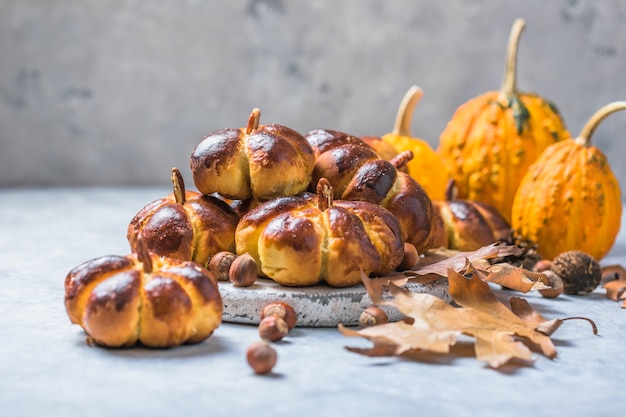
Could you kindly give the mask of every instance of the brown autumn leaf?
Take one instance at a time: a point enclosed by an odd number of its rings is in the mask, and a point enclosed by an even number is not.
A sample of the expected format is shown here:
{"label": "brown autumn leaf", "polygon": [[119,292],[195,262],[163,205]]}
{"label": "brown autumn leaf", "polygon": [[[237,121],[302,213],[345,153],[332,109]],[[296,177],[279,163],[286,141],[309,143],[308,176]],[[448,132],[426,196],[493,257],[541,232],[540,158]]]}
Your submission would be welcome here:
{"label": "brown autumn leaf", "polygon": [[603,286],[606,290],[606,294],[609,299],[616,301],[624,300],[621,307],[626,309],[626,271],[622,265],[610,265],[602,268],[602,282],[604,282]]}
{"label": "brown autumn leaf", "polygon": [[488,284],[479,277],[471,263],[467,261],[464,271],[460,273],[450,268],[448,274],[451,296],[460,307],[456,307],[430,294],[409,292],[390,282],[389,288],[394,297],[389,300],[383,300],[381,287],[366,276],[362,276],[364,284],[374,304],[394,306],[402,313],[414,321],[410,324],[404,321],[383,324],[359,330],[352,329],[339,325],[340,333],[350,337],[364,337],[375,344],[370,348],[346,348],[351,351],[370,356],[401,355],[419,351],[447,354],[462,334],[474,338],[475,357],[496,368],[514,359],[533,361],[531,346],[550,358],[554,358],[557,353],[549,335],[558,328],[557,323],[545,320],[527,304],[517,301],[515,312],[504,305],[495,297]]}
{"label": "brown autumn leaf", "polygon": [[430,281],[435,275],[438,279],[448,276],[448,270],[452,269],[459,272],[465,268],[468,262],[472,263],[474,271],[483,281],[495,283],[510,289],[517,290],[523,293],[550,288],[547,284],[548,280],[545,274],[529,271],[520,266],[516,267],[507,263],[500,263],[490,264],[490,259],[519,255],[523,252],[522,248],[512,245],[504,245],[495,243],[483,247],[475,251],[463,252],[451,250],[443,248],[429,251],[412,270],[394,273],[387,275],[383,279],[393,281],[396,285],[401,286],[409,279],[414,279],[421,282],[425,279]]}

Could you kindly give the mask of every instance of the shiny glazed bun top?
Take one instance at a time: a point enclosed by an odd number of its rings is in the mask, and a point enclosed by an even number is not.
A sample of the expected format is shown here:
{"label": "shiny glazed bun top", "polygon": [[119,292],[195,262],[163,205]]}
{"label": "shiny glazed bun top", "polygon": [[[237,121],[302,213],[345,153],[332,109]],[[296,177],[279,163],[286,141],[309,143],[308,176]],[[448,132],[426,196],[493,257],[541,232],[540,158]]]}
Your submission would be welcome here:
{"label": "shiny glazed bun top", "polygon": [[132,251],[136,253],[138,236],[142,236],[149,250],[155,254],[199,263],[205,265],[211,256],[220,251],[229,251],[234,252],[235,248],[234,236],[239,217],[234,210],[224,201],[214,196],[208,196],[192,191],[186,191],[182,176],[178,168],[172,168],[172,175],[173,193],[146,205],[132,218],[127,230],[127,237]]}
{"label": "shiny glazed bun top", "polygon": [[242,200],[253,198],[262,201],[282,196],[294,195],[305,190],[310,185],[314,159],[311,147],[301,134],[285,126],[277,124],[259,125],[260,117],[260,109],[253,109],[246,128],[228,128],[215,131],[204,138],[193,151],[190,160],[190,164],[194,182],[198,190],[204,194],[218,193],[226,198]]}
{"label": "shiny glazed bun top", "polygon": [[384,275],[398,266],[404,254],[402,236],[398,220],[382,206],[363,201],[342,201],[333,199],[332,188],[327,180],[321,179],[317,186],[317,194],[305,193],[299,196],[283,197],[263,203],[243,216],[237,228],[236,237],[237,254],[249,253],[257,262],[260,274],[286,286],[310,286],[325,281],[329,286],[344,287],[361,283],[361,271],[366,274]]}
{"label": "shiny glazed bun top", "polygon": [[331,184],[338,199],[364,201],[382,205],[398,218],[402,229],[403,240],[414,245],[420,254],[433,246],[433,213],[432,202],[422,187],[402,169],[413,156],[410,151],[400,153],[390,161],[384,160],[368,145],[363,140],[340,131],[317,129],[307,133],[305,137],[312,147],[316,158],[312,178],[313,184],[321,178],[326,178]]}
{"label": "shiny glazed bun top", "polygon": [[77,266],[68,273],[65,280],[65,307],[71,322],[80,325],[94,342],[101,345],[112,347],[125,347],[140,343],[146,346],[162,348],[176,346],[185,343],[198,343],[208,338],[222,321],[223,305],[216,278],[205,268],[195,263],[164,257],[149,253],[143,241],[139,239],[138,252],[125,256],[105,256],[87,261]]}

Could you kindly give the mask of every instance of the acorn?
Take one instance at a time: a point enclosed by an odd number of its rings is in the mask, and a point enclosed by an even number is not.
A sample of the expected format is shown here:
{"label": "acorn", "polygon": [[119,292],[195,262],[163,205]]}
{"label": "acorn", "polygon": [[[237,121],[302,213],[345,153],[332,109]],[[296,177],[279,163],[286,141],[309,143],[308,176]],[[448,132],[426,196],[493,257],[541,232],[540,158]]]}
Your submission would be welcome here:
{"label": "acorn", "polygon": [[576,295],[585,295],[590,293],[596,289],[600,283],[602,278],[601,268],[597,260],[590,255],[581,251],[575,250],[562,253],[553,259],[550,270],[559,276],[563,282],[565,294]]}

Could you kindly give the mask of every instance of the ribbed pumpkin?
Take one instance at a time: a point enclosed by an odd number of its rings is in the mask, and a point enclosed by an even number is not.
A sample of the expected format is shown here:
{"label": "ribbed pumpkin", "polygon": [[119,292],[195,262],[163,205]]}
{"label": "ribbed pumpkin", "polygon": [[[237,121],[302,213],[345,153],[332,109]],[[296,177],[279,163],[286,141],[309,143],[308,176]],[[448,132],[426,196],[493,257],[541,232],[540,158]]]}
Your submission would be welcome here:
{"label": "ribbed pumpkin", "polygon": [[524,20],[517,19],[512,28],[509,40],[504,80],[500,91],[489,91],[470,100],[458,108],[440,136],[438,151],[449,169],[457,187],[459,198],[480,201],[492,205],[509,221],[513,199],[521,178],[528,168],[546,147],[570,136],[554,104],[535,94],[519,92],[516,87],[516,64],[518,41],[525,25]]}
{"label": "ribbed pumpkin", "polygon": [[552,259],[561,253],[572,250],[585,252],[599,260],[607,254],[613,245],[620,228],[622,206],[619,183],[611,169],[605,155],[590,143],[591,136],[600,121],[613,112],[626,109],[626,102],[614,102],[603,107],[594,114],[584,126],[578,138],[562,141],[548,147],[529,169],[521,182],[515,197],[512,212],[512,227],[522,238],[536,243],[538,252],[546,259]]}
{"label": "ribbed pumpkin", "polygon": [[398,153],[409,150],[413,152],[414,158],[407,163],[408,174],[419,183],[432,200],[443,200],[447,183],[450,177],[449,171],[444,164],[439,154],[426,141],[411,135],[411,121],[415,107],[423,95],[423,90],[417,86],[412,86],[405,95],[399,107],[393,131],[382,136],[382,140],[392,145]]}

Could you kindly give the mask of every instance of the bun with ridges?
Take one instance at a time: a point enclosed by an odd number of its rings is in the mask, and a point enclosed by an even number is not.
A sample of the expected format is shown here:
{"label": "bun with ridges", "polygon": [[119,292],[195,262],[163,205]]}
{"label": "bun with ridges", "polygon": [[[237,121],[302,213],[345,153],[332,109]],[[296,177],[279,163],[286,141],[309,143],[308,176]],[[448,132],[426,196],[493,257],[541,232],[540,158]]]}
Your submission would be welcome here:
{"label": "bun with ridges", "polygon": [[259,274],[287,286],[310,286],[325,281],[329,286],[341,287],[351,286],[361,282],[361,273],[383,275],[395,269],[403,258],[403,246],[399,222],[390,212],[379,205],[363,201],[342,201],[333,199],[332,188],[327,180],[321,179],[317,185],[317,194],[305,193],[299,196],[283,197],[262,204],[243,216],[237,228],[236,245],[238,254],[249,253],[257,262]]}
{"label": "bun with ridges", "polygon": [[105,256],[87,261],[71,270],[65,278],[65,307],[71,322],[80,325],[96,344],[111,347],[125,347],[140,343],[146,346],[162,348],[175,346],[185,343],[198,343],[208,338],[222,321],[223,305],[215,277],[203,267],[195,263],[150,254],[140,237],[137,252],[126,256]]}
{"label": "bun with ridges", "polygon": [[177,168],[172,168],[172,175],[173,193],[146,205],[132,219],[127,230],[127,237],[132,251],[136,251],[138,236],[142,236],[149,250],[155,254],[194,262],[205,265],[212,255],[221,251],[228,251],[235,252],[234,235],[239,216],[226,202],[215,196],[208,196],[192,191],[186,191],[182,176]]}
{"label": "bun with ridges", "polygon": [[433,246],[433,213],[432,202],[421,186],[403,170],[406,164],[413,156],[410,151],[400,153],[390,161],[383,160],[372,148],[359,138],[339,131],[318,129],[309,132],[305,136],[313,148],[316,158],[313,170],[312,180],[314,184],[321,178],[327,178],[339,199],[365,201],[382,205],[398,218],[402,229],[403,240],[414,245],[420,254]]}
{"label": "bun with ridges", "polygon": [[190,164],[194,182],[198,190],[204,194],[218,193],[228,199],[246,200],[252,197],[259,201],[263,201],[282,196],[298,194],[306,189],[310,183],[314,159],[311,147],[301,134],[285,126],[277,124],[259,125],[260,115],[259,109],[253,109],[246,127],[221,129],[206,136],[193,150],[190,160]]}
{"label": "bun with ridges", "polygon": [[510,243],[512,232],[509,224],[495,207],[481,202],[457,198],[453,179],[449,180],[445,193],[446,199],[442,201],[433,201],[436,212],[442,218],[443,226],[439,231],[438,241],[446,248],[463,251],[473,251],[490,244],[500,241]]}

